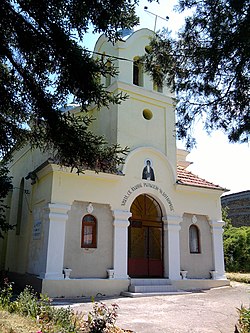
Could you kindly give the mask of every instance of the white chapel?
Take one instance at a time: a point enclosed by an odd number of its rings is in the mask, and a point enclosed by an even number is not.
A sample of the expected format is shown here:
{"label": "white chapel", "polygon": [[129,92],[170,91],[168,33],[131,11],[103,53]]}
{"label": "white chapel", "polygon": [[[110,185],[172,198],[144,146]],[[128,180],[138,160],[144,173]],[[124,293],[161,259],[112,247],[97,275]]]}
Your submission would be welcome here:
{"label": "white chapel", "polygon": [[[229,285],[225,275],[222,237],[224,224],[221,218],[220,196],[225,192],[223,188],[196,176],[187,169],[190,163],[186,159],[188,151],[177,149],[175,135],[175,110],[173,106],[173,96],[167,87],[158,87],[144,71],[137,59],[144,54],[153,32],[147,29],[141,29],[112,44],[104,35],[100,37],[95,46],[96,53],[113,58],[120,73],[114,78],[108,77],[101,79],[109,91],[126,93],[130,98],[120,104],[97,110],[95,106],[89,107],[89,114],[97,118],[92,124],[91,131],[104,136],[110,144],[118,143],[123,147],[128,146],[130,150],[123,165],[118,166],[116,173],[96,173],[90,170],[78,175],[69,169],[53,163],[49,156],[31,148],[27,145],[15,152],[10,168],[14,188],[8,199],[9,210],[8,217],[9,223],[18,225],[0,243],[0,260],[1,268],[7,271],[13,279],[23,284],[32,284],[35,289],[54,297],[94,296],[99,293],[109,295],[124,293],[149,292],[163,293],[172,290],[190,290]],[[80,108],[76,106],[69,111],[76,114],[80,113]]]}

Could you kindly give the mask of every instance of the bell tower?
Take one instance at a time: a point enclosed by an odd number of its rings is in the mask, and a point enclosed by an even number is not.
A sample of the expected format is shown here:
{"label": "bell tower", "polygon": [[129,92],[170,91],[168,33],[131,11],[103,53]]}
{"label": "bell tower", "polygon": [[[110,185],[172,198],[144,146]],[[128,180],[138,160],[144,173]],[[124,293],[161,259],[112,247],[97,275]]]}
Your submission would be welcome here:
{"label": "bell tower", "polygon": [[93,129],[97,134],[104,135],[109,143],[119,143],[122,147],[127,146],[132,150],[139,147],[151,147],[157,149],[167,156],[174,169],[176,165],[175,113],[173,102],[174,96],[166,86],[161,87],[156,85],[148,74],[144,72],[143,67],[138,58],[145,54],[145,48],[149,45],[150,39],[154,34],[150,29],[142,29],[128,35],[114,44],[108,41],[103,34],[98,40],[95,47],[95,52],[102,54],[113,61],[119,72],[116,77],[102,77],[102,82],[107,88],[107,90],[117,93],[122,93],[128,95],[128,99],[120,104],[116,105],[111,105],[110,108],[103,108],[99,111],[95,110],[91,111],[96,119],[93,125]]}

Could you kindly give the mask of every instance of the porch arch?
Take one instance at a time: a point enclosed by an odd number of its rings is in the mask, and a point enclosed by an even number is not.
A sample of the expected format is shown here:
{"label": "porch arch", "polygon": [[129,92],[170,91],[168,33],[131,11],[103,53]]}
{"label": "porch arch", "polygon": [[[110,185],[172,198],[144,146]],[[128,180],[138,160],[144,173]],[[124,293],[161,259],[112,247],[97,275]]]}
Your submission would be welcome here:
{"label": "porch arch", "polygon": [[130,277],[163,277],[164,268],[163,265],[163,239],[164,241],[163,233],[162,210],[160,205],[157,200],[148,194],[143,193],[136,197],[133,202],[130,209],[132,215],[130,218],[130,223],[128,235],[128,273]]}

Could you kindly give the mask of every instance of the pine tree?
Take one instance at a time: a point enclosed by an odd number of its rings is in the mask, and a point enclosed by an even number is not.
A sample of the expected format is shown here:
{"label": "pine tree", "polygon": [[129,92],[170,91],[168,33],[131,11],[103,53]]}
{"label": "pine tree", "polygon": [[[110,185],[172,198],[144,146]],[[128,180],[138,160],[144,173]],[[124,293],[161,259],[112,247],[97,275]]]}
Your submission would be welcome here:
{"label": "pine tree", "polygon": [[179,0],[178,10],[182,12],[186,9],[191,10],[192,14],[186,17],[184,27],[180,30],[177,38],[172,38],[168,30],[163,31],[155,36],[147,50],[146,60],[146,70],[152,74],[155,80],[160,83],[165,79],[167,84],[176,92],[177,118],[177,132],[178,138],[186,138],[187,146],[192,146],[193,141],[192,134],[192,126],[197,120],[202,119],[205,128],[208,132],[214,129],[221,129],[227,134],[230,141],[235,142],[249,141],[250,127],[250,114],[249,110],[250,90],[250,77],[249,73],[250,67],[250,3],[246,0]]}
{"label": "pine tree", "polygon": [[[138,23],[138,19],[135,13],[135,7],[139,0],[59,0],[2,0],[0,4],[0,158],[6,161],[10,158],[13,151],[28,142],[33,147],[37,147],[44,151],[49,151],[57,163],[77,169],[80,173],[83,169],[93,169],[97,171],[114,172],[117,164],[121,162],[125,150],[117,145],[108,146],[104,138],[93,134],[88,128],[91,120],[85,112],[92,102],[99,108],[114,103],[119,103],[124,100],[126,95],[109,93],[100,82],[100,75],[109,75],[114,76],[116,72],[114,66],[106,66],[107,59],[103,57],[95,57],[83,46],[86,33],[92,29],[94,33],[105,33],[111,41],[115,41],[119,36],[119,30],[132,27]],[[77,117],[71,114],[59,111],[60,107],[66,104],[70,98],[80,104],[83,112],[81,116]],[[4,181],[0,184],[8,191],[9,183],[4,166],[0,171]],[[6,230],[6,226],[1,218],[0,223],[0,230]],[[7,196],[3,190],[2,197]]]}

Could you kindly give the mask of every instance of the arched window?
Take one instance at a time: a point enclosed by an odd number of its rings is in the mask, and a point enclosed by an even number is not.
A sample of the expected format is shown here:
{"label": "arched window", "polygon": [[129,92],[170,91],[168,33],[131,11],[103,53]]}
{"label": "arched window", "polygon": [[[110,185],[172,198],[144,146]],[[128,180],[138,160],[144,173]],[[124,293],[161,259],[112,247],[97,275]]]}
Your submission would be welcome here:
{"label": "arched window", "polygon": [[198,227],[195,225],[191,225],[189,229],[189,245],[190,253],[200,253],[200,236]]}
{"label": "arched window", "polygon": [[16,231],[16,235],[20,235],[21,227],[22,216],[23,210],[23,204],[24,186],[24,178],[22,178],[20,183],[19,192],[18,204],[17,215]]}
{"label": "arched window", "polygon": [[92,215],[88,214],[89,215],[85,215],[82,220],[82,228],[81,247],[84,248],[96,248],[97,246],[97,222],[96,218]]}
{"label": "arched window", "polygon": [[[105,77],[105,86],[108,87],[111,85],[111,76],[108,72]],[[111,62],[109,59],[106,63],[106,67],[109,72],[111,69]]]}
{"label": "arched window", "polygon": [[153,81],[153,90],[161,93],[163,92],[163,86],[156,83],[156,81]]}
{"label": "arched window", "polygon": [[143,70],[142,63],[140,61],[139,57],[134,57],[133,62],[133,84],[137,85],[138,86],[143,86]]}

